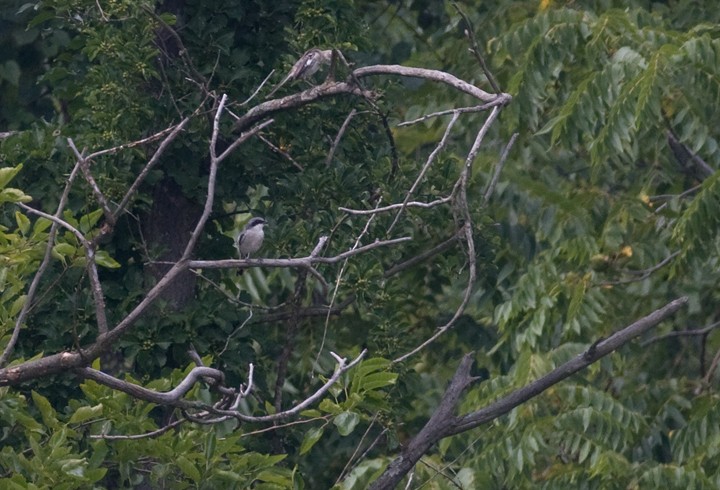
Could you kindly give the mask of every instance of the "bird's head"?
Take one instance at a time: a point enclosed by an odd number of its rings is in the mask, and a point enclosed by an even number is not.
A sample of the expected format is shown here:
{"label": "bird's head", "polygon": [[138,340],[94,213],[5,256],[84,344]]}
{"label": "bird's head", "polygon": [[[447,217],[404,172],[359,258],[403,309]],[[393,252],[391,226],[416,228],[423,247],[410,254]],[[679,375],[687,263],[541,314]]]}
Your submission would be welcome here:
{"label": "bird's head", "polygon": [[259,226],[260,228],[267,223],[263,218],[256,217],[251,219],[248,223],[246,227],[246,229],[251,229]]}

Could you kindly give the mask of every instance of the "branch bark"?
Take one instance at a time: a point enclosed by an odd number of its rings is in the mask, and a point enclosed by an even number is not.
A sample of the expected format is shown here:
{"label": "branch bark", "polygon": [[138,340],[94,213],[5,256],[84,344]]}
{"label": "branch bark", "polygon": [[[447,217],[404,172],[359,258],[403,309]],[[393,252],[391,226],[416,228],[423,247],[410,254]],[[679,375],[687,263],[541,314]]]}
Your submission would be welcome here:
{"label": "branch bark", "polygon": [[553,370],[541,378],[515,391],[482,409],[460,416],[453,416],[463,390],[477,379],[470,376],[473,353],[464,356],[437,410],[426,424],[371,486],[371,490],[393,490],[431,446],[446,437],[467,431],[494,420],[545,391],[575,373],[585,368],[611,353],[658,324],[676,312],[688,302],[688,297],[680,297],[610,336],[609,338],[595,342],[583,353]]}

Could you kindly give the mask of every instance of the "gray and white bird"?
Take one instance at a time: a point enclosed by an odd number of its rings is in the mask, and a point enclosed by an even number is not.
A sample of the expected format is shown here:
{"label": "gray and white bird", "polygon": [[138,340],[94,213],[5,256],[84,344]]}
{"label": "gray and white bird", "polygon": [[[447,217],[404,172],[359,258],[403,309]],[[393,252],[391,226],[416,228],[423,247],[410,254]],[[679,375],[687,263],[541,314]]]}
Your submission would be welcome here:
{"label": "gray and white bird", "polygon": [[250,257],[250,255],[258,251],[262,245],[264,238],[264,234],[263,227],[266,223],[265,219],[256,217],[251,219],[235,239],[235,243],[240,259],[245,259]]}
{"label": "gray and white bird", "polygon": [[319,71],[322,65],[329,64],[332,58],[332,50],[321,50],[316,48],[312,48],[304,53],[300,58],[293,66],[288,74],[270,93],[267,97],[270,97],[287,82],[302,79],[307,79]]}

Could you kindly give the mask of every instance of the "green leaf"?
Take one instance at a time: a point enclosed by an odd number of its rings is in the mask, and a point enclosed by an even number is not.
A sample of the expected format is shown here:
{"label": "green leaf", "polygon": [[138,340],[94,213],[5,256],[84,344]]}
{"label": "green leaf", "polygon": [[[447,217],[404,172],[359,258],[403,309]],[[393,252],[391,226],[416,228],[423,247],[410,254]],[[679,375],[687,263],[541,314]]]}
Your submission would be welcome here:
{"label": "green leaf", "polygon": [[201,476],[200,472],[194,463],[184,456],[180,455],[176,460],[178,466],[185,475],[197,483],[201,480]]}
{"label": "green leaf", "polygon": [[10,317],[15,317],[21,310],[26,301],[27,295],[21,295],[13,301],[13,302],[10,309]]}
{"label": "green leaf", "polygon": [[0,189],[2,189],[16,176],[22,168],[22,164],[12,167],[6,167],[0,168]]}
{"label": "green leaf", "polygon": [[22,192],[21,190],[13,188],[4,188],[0,193],[0,203],[7,202],[21,202],[26,203],[32,201],[32,197]]}
{"label": "green leaf", "polygon": [[359,383],[358,389],[370,391],[395,384],[398,377],[398,373],[382,372],[371,374],[363,378]]}
{"label": "green leaf", "polygon": [[53,248],[53,255],[57,258],[62,260],[67,257],[71,257],[75,256],[77,251],[76,247],[68,243],[57,243]]}
{"label": "green leaf", "polygon": [[315,427],[317,428],[312,428],[305,433],[303,440],[301,444],[299,453],[302,455],[306,453],[319,441],[322,436],[324,432],[324,427]]}
{"label": "green leaf", "polygon": [[32,19],[28,24],[28,28],[34,27],[48,20],[55,18],[55,14],[53,10],[45,10]]}
{"label": "green leaf", "polygon": [[257,474],[256,479],[261,481],[270,483],[274,483],[281,486],[281,488],[291,488],[292,484],[292,480],[287,476],[276,471],[270,470],[264,470]]}
{"label": "green leaf", "polygon": [[320,403],[318,407],[322,412],[336,414],[340,413],[341,409],[339,405],[335,403],[328,399],[323,399]]}
{"label": "green leaf", "polygon": [[101,216],[102,217],[103,213],[102,209],[98,209],[90,213],[81,217],[79,223],[79,227],[80,231],[84,234],[90,232],[97,223]]}
{"label": "green leaf", "polygon": [[206,461],[210,461],[212,458],[215,452],[217,444],[217,440],[216,431],[212,430],[208,432],[205,443],[205,457]]}
{"label": "green leaf", "polygon": [[48,399],[33,390],[31,393],[33,400],[41,415],[46,426],[55,429],[60,427],[55,410],[52,407]]}
{"label": "green leaf", "polygon": [[31,224],[30,220],[25,215],[18,211],[15,212],[15,217],[18,228],[24,236],[26,235],[30,228]]}
{"label": "green leaf", "polygon": [[99,404],[94,406],[83,406],[78,408],[69,419],[69,423],[79,423],[83,422],[92,418],[100,417],[103,413],[103,404]]}
{"label": "green leaf", "polygon": [[95,255],[95,262],[99,265],[107,268],[114,269],[120,268],[121,264],[114,260],[107,252],[103,250],[98,250]]}
{"label": "green leaf", "polygon": [[16,61],[12,60],[9,60],[4,63],[0,65],[0,80],[3,79],[7,80],[10,84],[16,87],[19,85],[19,81],[21,73],[20,65]]}
{"label": "green leaf", "polygon": [[45,218],[41,217],[36,220],[33,229],[33,238],[37,237],[41,233],[48,229],[52,225],[51,221]]}
{"label": "green leaf", "polygon": [[353,432],[360,420],[360,417],[357,413],[349,411],[345,411],[336,416],[333,421],[334,425],[338,428],[338,432],[343,436],[346,436]]}

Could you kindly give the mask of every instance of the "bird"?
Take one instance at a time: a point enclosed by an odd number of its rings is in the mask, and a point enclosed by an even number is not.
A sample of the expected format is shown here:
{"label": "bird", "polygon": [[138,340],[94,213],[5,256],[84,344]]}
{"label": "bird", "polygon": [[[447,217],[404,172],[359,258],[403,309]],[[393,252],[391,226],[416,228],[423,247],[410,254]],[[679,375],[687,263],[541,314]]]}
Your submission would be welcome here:
{"label": "bird", "polygon": [[270,97],[287,82],[302,79],[308,79],[318,71],[322,65],[330,63],[332,56],[332,50],[321,50],[316,48],[312,48],[304,53],[300,58],[293,66],[288,74],[270,93],[267,97]]}
{"label": "bird", "polygon": [[[235,245],[240,259],[246,259],[250,257],[250,255],[258,251],[262,245],[264,238],[264,233],[263,228],[266,222],[263,218],[255,217],[250,220],[238,235],[235,240]],[[242,274],[243,270],[239,270],[239,274]]]}

